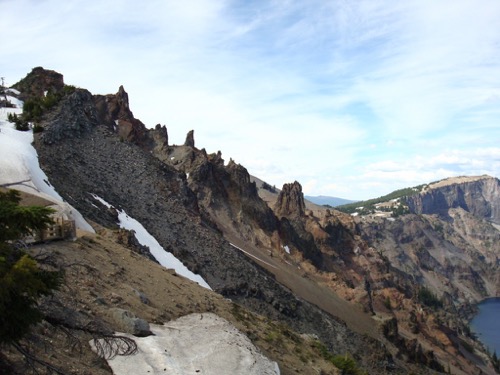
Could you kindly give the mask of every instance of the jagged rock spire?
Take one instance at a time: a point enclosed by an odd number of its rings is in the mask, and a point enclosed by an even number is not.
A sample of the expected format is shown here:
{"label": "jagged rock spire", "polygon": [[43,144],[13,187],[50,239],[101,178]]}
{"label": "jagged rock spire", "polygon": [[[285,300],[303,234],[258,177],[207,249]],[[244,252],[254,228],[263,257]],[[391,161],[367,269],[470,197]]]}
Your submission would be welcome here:
{"label": "jagged rock spire", "polygon": [[289,216],[305,216],[305,206],[304,197],[302,192],[302,188],[299,182],[295,181],[294,183],[290,183],[284,184],[274,207],[274,211],[278,217]]}
{"label": "jagged rock spire", "polygon": [[126,110],[129,110],[129,101],[128,94],[125,90],[123,86],[124,85],[120,85],[119,89],[116,95],[115,94],[118,104],[119,104],[124,106]]}
{"label": "jagged rock spire", "polygon": [[168,145],[168,133],[167,129],[165,125],[158,124],[155,126],[155,130],[156,131],[152,132],[153,136],[153,138],[158,147],[163,148],[167,147]]}
{"label": "jagged rock spire", "polygon": [[195,147],[194,136],[194,130],[190,130],[187,135],[186,138],[184,145],[185,146]]}

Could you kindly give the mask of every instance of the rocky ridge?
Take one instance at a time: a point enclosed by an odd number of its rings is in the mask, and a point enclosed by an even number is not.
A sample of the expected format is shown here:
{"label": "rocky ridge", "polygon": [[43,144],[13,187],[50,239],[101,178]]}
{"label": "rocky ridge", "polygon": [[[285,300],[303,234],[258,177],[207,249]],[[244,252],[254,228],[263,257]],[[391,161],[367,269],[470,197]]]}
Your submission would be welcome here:
{"label": "rocky ridge", "polygon": [[483,218],[496,224],[500,224],[500,182],[498,179],[487,176],[479,176],[481,177],[458,178],[447,179],[430,185],[422,192],[413,196],[407,197],[406,200],[411,212],[417,214],[446,214],[450,209],[461,208],[477,217]]}
{"label": "rocky ridge", "polygon": [[[276,223],[271,211],[258,197],[257,192],[245,169],[233,162],[224,167],[219,155],[209,155],[191,146],[168,147],[165,155],[157,143],[159,129],[146,130],[142,123],[132,118],[123,94],[119,92],[104,101],[102,96],[93,96],[87,90],[77,89],[58,104],[43,120],[44,131],[36,137],[35,142],[41,164],[57,191],[86,217],[109,228],[116,228],[116,216],[91,196],[95,194],[139,221],[165,248],[183,261],[190,270],[201,275],[215,291],[252,310],[276,320],[284,322],[297,331],[317,335],[328,347],[340,352],[349,352],[368,368],[384,370],[388,354],[375,341],[353,332],[342,322],[308,302],[297,297],[276,281],[273,275],[233,248],[221,234],[221,229],[215,224],[226,220],[217,220],[216,214],[237,218],[239,214],[242,227],[252,228],[254,219],[263,225],[262,231],[272,230]],[[366,357],[360,349],[373,346],[373,357]],[[123,103],[124,109],[109,111],[114,101]],[[257,214],[261,209],[268,217]],[[190,172],[189,179],[183,169]],[[199,184],[199,188],[192,190],[195,184]],[[183,162],[172,166],[176,160]],[[181,160],[179,153],[186,155]],[[260,202],[253,206],[252,201]]]}
{"label": "rocky ridge", "polygon": [[[372,373],[407,373],[416,368],[418,373],[441,371],[447,366],[456,374],[465,374],[478,367],[488,372],[487,361],[479,357],[472,360],[464,350],[464,343],[475,344],[463,331],[465,326],[460,310],[465,311],[474,300],[498,291],[492,270],[498,259],[495,232],[481,230],[481,235],[474,237],[472,229],[484,223],[460,205],[447,212],[455,220],[448,227],[442,217],[429,214],[406,215],[394,220],[379,219],[364,221],[336,211],[319,208],[307,209],[299,183],[285,185],[277,198],[278,204],[266,204],[259,196],[260,190],[244,167],[231,160],[226,166],[220,152],[211,155],[195,147],[194,132],[189,132],[183,146],[168,145],[167,129],[158,124],[155,129],[148,129],[131,113],[125,91],[122,86],[116,95],[98,96],[81,89],[62,99],[56,107],[44,115],[44,132],[36,137],[35,143],[44,169],[59,193],[88,218],[110,228],[116,227],[116,215],[90,196],[95,194],[139,220],[160,243],[180,259],[193,271],[201,274],[216,291],[256,312],[285,323],[297,331],[317,335],[333,353],[351,353],[358,362]],[[440,296],[445,304],[442,315],[417,299],[420,290],[415,286],[447,291]],[[228,241],[250,253],[253,258],[238,251]],[[448,285],[441,272],[452,280]]]}

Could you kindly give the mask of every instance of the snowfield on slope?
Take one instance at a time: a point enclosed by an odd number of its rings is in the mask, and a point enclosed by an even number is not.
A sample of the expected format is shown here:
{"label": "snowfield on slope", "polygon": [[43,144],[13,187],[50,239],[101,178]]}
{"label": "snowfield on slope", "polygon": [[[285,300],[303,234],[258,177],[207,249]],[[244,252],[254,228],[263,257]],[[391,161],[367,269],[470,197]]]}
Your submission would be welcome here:
{"label": "snowfield on slope", "polygon": [[17,108],[0,108],[0,187],[7,187],[26,192],[43,198],[53,203],[57,211],[64,216],[74,220],[77,228],[86,231],[94,233],[94,229],[88,224],[79,212],[66,202],[60,196],[49,182],[47,177],[40,167],[36,150],[32,145],[33,139],[33,135],[32,131],[16,131],[14,124],[7,121],[8,113],[22,114],[22,102],[11,96],[6,97]]}
{"label": "snowfield on slope", "polygon": [[[129,230],[134,231],[134,235],[141,245],[149,247],[151,253],[160,264],[166,268],[174,269],[178,274],[187,278],[210,290],[211,289],[207,282],[199,275],[193,273],[178,259],[172,254],[164,249],[158,242],[138,221],[126,214],[125,210],[117,210],[119,221],[119,227]],[[92,193],[93,198],[109,208],[115,208],[103,199]]]}
{"label": "snowfield on slope", "polygon": [[164,325],[149,325],[154,335],[142,338],[124,334],[120,334],[133,339],[137,343],[139,355],[117,356],[107,360],[115,375],[140,374],[159,374],[182,375],[192,374],[215,375],[233,375],[237,374],[254,375],[279,375],[280,371],[276,362],[270,360],[259,352],[249,339],[228,321],[212,313],[187,315]]}

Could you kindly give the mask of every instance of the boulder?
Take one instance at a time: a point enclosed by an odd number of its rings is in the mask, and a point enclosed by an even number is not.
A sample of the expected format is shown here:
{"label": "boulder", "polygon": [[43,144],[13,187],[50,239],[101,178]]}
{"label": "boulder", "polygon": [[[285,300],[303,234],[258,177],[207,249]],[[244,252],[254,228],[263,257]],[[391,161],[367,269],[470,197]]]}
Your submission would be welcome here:
{"label": "boulder", "polygon": [[146,320],[137,317],[130,311],[119,308],[111,308],[110,311],[111,317],[117,326],[118,330],[140,337],[146,337],[152,335],[149,324]]}

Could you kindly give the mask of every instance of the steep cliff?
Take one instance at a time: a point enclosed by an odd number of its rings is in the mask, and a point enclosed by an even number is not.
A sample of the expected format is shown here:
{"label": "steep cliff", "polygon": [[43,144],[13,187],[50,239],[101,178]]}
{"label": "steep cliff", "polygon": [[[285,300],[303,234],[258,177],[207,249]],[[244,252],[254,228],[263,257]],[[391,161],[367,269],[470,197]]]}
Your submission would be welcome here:
{"label": "steep cliff", "polygon": [[479,176],[481,177],[456,178],[452,178],[428,185],[430,186],[419,194],[407,198],[407,203],[412,213],[421,214],[437,214],[446,215],[448,210],[454,208],[461,208],[477,217],[482,218],[500,225],[500,180],[487,176]]}

